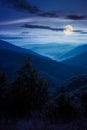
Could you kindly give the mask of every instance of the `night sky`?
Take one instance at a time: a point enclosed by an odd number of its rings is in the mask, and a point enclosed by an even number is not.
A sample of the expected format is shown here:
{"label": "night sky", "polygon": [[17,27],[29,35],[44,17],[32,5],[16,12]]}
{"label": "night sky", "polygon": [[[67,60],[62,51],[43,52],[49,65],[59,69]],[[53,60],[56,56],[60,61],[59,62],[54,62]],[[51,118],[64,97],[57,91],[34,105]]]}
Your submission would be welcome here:
{"label": "night sky", "polygon": [[[17,45],[30,44],[40,44],[56,42],[56,43],[67,44],[67,43],[72,44],[83,44],[87,43],[87,0],[0,0],[0,39],[2,39],[10,42]],[[74,30],[74,32],[69,36],[64,34],[63,30],[66,25],[70,25],[73,26]]]}

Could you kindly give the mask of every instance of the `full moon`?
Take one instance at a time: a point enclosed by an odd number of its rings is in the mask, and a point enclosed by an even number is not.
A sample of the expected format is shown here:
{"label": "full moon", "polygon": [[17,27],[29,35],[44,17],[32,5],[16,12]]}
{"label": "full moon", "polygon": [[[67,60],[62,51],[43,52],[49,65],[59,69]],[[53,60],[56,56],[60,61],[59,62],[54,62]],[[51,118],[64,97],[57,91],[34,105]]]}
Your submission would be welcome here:
{"label": "full moon", "polygon": [[71,35],[73,32],[73,27],[70,25],[68,25],[64,27],[64,33],[67,35]]}

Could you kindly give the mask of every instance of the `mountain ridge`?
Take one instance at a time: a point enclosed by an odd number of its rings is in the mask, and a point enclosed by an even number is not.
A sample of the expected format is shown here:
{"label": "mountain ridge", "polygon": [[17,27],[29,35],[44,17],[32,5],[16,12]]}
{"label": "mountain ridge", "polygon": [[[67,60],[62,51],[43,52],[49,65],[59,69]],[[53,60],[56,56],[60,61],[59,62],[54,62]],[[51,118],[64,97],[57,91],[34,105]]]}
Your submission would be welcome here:
{"label": "mountain ridge", "polygon": [[[17,69],[18,68],[21,66],[24,60],[23,60],[25,55],[29,55],[30,59],[31,62],[35,69],[39,71],[40,73],[40,74],[44,75],[48,78],[50,77],[54,79],[54,81],[52,82],[58,81],[62,81],[68,79],[68,78],[73,76],[74,74],[75,76],[75,73],[71,68],[67,66],[62,63],[60,63],[49,58],[45,57],[44,57],[29,50],[28,51],[27,49],[28,53],[27,52],[25,53],[26,48],[25,50],[24,48],[24,54],[23,52],[23,48],[22,48],[22,53],[20,50],[19,53],[17,49],[17,52],[15,47],[15,51],[13,47],[12,51],[10,47],[9,51],[8,49],[4,47],[4,49],[0,47],[0,61],[1,65],[5,67],[5,71],[7,69],[9,71],[13,71],[14,69],[14,73],[11,74],[13,75]],[[5,43],[6,43],[8,46],[9,42],[8,45],[6,41]],[[19,50],[19,48],[21,49],[20,47],[18,47]],[[1,41],[3,42],[5,41]],[[51,78],[50,80],[52,80]]]}
{"label": "mountain ridge", "polygon": [[83,44],[85,45],[81,45],[77,47],[74,49],[73,49],[64,55],[59,58],[62,60],[69,59],[70,58],[80,54],[87,51],[87,44]]}
{"label": "mountain ridge", "polygon": [[59,61],[61,56],[64,54],[67,54],[65,53],[73,49],[74,47],[75,49],[75,45],[64,44],[63,46],[63,44],[55,43],[48,43],[46,44],[34,44],[30,45],[32,44],[28,44],[21,46],[24,48],[29,49],[41,55],[49,57],[54,60],[55,60]]}

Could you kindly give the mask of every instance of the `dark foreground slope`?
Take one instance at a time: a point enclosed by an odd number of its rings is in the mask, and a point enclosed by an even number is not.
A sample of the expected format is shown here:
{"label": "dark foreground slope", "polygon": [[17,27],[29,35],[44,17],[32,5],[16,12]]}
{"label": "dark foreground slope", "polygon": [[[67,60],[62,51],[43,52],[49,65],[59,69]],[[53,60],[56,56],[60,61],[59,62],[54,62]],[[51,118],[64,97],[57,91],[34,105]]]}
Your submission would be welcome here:
{"label": "dark foreground slope", "polygon": [[81,67],[83,71],[87,72],[86,70],[87,68],[87,52],[83,52],[85,53],[82,53],[76,56],[69,59],[64,60],[63,63],[67,65],[69,65],[72,66],[70,65]]}

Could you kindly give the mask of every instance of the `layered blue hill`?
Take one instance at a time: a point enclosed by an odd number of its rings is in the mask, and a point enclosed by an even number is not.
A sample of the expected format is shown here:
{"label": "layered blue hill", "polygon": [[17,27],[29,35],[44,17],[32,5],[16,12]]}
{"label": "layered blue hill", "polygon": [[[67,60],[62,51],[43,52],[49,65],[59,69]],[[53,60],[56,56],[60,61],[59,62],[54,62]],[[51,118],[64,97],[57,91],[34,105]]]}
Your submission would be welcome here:
{"label": "layered blue hill", "polygon": [[24,48],[29,49],[30,49],[35,52],[40,54],[41,55],[49,57],[52,59],[59,61],[61,56],[65,54],[67,54],[65,53],[71,50],[77,46],[75,46],[67,44],[62,45],[64,44],[53,43],[49,43],[47,44],[34,44],[30,45],[32,44],[27,44],[23,45]]}
{"label": "layered blue hill", "polygon": [[82,68],[85,72],[87,68],[87,51],[82,53],[78,55],[76,55],[76,56],[69,59],[64,60],[62,63],[66,64],[72,66],[70,65],[75,66],[82,67]]}
{"label": "layered blue hill", "polygon": [[5,41],[1,40],[0,41],[0,49],[3,50],[9,50],[18,52],[29,53],[27,52],[32,53],[34,52],[28,50],[14,45]]}
{"label": "layered blue hill", "polygon": [[70,58],[78,55],[82,53],[87,51],[87,44],[79,46],[72,50],[68,52],[60,57],[61,60],[69,59]]}
{"label": "layered blue hill", "polygon": [[15,77],[17,73],[16,72],[21,65],[22,65],[24,61],[24,57],[25,55],[29,55],[30,59],[31,62],[34,68],[39,71],[39,73],[48,79],[52,83],[58,84],[59,82],[64,81],[75,75],[75,71],[71,68],[67,66],[62,63],[60,63],[50,59],[51,58],[44,57],[33,52],[29,50],[24,49],[13,45],[7,42],[1,41],[0,42],[0,64],[7,72],[9,76],[9,77],[13,78]]}

